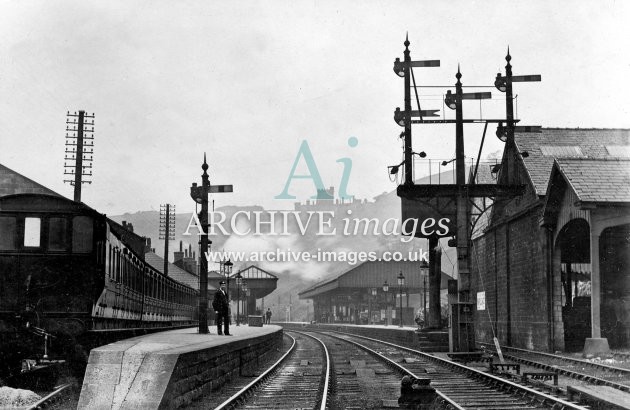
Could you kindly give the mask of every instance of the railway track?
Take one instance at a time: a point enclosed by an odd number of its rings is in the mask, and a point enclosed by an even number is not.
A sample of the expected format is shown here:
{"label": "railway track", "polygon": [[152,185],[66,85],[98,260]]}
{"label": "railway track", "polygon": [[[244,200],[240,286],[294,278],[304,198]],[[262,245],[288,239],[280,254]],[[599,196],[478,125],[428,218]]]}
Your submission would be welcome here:
{"label": "railway track", "polygon": [[[528,350],[510,347],[502,347],[502,354],[506,359],[553,372],[557,372],[562,375],[597,385],[612,387],[625,392],[630,392],[630,369],[617,367],[604,364],[547,353],[541,352],[536,352]],[[478,344],[485,347],[487,351],[497,354],[493,344],[478,342]]]}
{"label": "railway track", "polygon": [[256,379],[236,392],[227,400],[215,407],[217,410],[237,408],[257,409],[349,409],[398,408],[398,400],[401,395],[401,378],[405,376],[411,381],[429,378],[437,393],[432,408],[463,409],[555,409],[585,409],[576,404],[472,368],[405,347],[361,336],[331,332],[307,332],[289,331],[285,333],[295,335],[293,345],[285,355]]}
{"label": "railway track", "polygon": [[329,355],[325,345],[316,337],[299,332],[286,332],[295,334],[295,337],[288,335],[293,341],[291,348],[276,362],[257,378],[245,386],[241,388],[225,401],[214,408],[217,410],[243,408],[252,409],[270,409],[274,408],[295,409],[301,408],[318,409],[327,409],[327,393],[329,389],[330,375],[330,364]]}
{"label": "railway track", "polygon": [[537,391],[533,389],[460,364],[408,348],[390,343],[355,335],[323,333],[344,340],[358,346],[374,355],[387,359],[391,366],[412,379],[421,378],[431,378],[431,384],[437,391],[437,408],[445,408],[464,409],[468,408],[481,409],[529,409],[542,408],[565,409],[581,409],[585,408],[574,403]]}
{"label": "railway track", "polygon": [[72,383],[67,383],[59,386],[55,387],[54,391],[44,397],[38,401],[26,407],[29,410],[41,410],[54,408],[59,407],[60,402],[66,396],[71,393]]}

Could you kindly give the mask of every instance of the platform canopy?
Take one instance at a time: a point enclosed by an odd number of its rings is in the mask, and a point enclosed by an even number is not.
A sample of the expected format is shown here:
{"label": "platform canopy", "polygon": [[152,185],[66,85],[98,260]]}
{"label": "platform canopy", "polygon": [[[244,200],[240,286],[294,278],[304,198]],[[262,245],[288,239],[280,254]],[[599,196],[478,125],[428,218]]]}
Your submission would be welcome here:
{"label": "platform canopy", "polygon": [[[323,295],[332,291],[346,289],[358,289],[381,288],[386,280],[392,289],[397,289],[397,278],[401,271],[405,279],[405,291],[411,293],[419,293],[424,287],[425,283],[423,278],[427,278],[426,285],[428,288],[428,264],[425,262],[414,262],[406,261],[396,262],[368,261],[350,269],[335,278],[317,283],[298,294],[300,299],[308,299]],[[447,289],[448,280],[453,278],[442,271],[441,284],[441,289]]]}
{"label": "platform canopy", "polygon": [[247,287],[250,291],[253,298],[258,299],[265,297],[274,291],[277,287],[278,277],[254,265],[250,265],[250,266],[235,273],[230,276],[230,282],[235,283],[237,274],[240,275],[246,283]]}

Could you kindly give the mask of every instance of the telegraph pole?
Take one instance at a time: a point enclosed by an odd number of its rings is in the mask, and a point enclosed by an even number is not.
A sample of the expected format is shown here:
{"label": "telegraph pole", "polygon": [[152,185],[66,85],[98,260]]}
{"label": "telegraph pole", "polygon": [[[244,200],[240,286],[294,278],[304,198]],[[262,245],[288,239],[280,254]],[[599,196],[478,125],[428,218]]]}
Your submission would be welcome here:
{"label": "telegraph pole", "polygon": [[165,242],[164,247],[164,268],[163,272],[165,276],[168,276],[169,250],[169,241],[175,239],[175,205],[168,204],[160,205],[160,218],[159,239],[164,239]]}
{"label": "telegraph pole", "polygon": [[82,178],[92,176],[93,143],[94,121],[94,114],[90,115],[82,110],[73,113],[67,112],[66,129],[65,155],[64,159],[67,161],[74,161],[74,164],[64,162],[64,175],[73,175],[74,179],[63,181],[74,185],[74,201],[81,202],[81,188],[83,183],[91,183],[91,181]]}

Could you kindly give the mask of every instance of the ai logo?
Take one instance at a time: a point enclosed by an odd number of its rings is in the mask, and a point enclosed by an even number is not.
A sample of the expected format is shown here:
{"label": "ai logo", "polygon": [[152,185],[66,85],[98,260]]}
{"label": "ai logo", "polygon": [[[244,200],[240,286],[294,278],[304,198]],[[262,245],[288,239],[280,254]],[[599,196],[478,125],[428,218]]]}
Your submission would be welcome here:
{"label": "ai logo", "polygon": [[[274,197],[276,199],[296,199],[296,197],[288,193],[292,179],[311,179],[315,186],[316,190],[319,194],[311,197],[311,199],[334,199],[326,191],[322,180],[307,141],[303,140],[283,190],[282,193]],[[353,195],[348,195],[347,191],[347,187],[352,166],[352,160],[349,158],[340,158],[335,162],[343,164],[343,170],[341,180],[339,184],[339,197],[343,199],[351,199]],[[295,175],[296,169],[301,158],[303,158],[310,174],[300,175]],[[358,140],[355,136],[348,139],[348,145],[353,148],[358,145]]]}

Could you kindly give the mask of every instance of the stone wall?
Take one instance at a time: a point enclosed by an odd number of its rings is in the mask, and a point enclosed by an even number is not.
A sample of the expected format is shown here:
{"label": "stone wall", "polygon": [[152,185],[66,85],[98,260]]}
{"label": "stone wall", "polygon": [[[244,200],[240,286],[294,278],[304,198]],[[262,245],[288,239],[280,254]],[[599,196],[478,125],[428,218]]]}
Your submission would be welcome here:
{"label": "stone wall", "polygon": [[473,297],[477,297],[477,292],[485,292],[486,310],[475,310],[475,332],[477,341],[491,342],[495,335],[501,344],[527,349],[550,350],[550,343],[548,277],[546,263],[544,228],[538,227],[541,207],[530,203],[524,205],[520,212],[512,210],[513,215],[488,229],[484,235],[474,240],[472,260],[473,269],[471,280]]}
{"label": "stone wall", "polygon": [[168,409],[184,407],[202,396],[211,392],[239,375],[252,375],[258,364],[282,346],[283,336],[282,328],[258,336],[233,340],[224,343],[208,342],[152,351],[141,351],[134,347],[138,341],[131,339],[95,349],[91,352],[78,407],[83,408],[131,409],[143,408]]}

